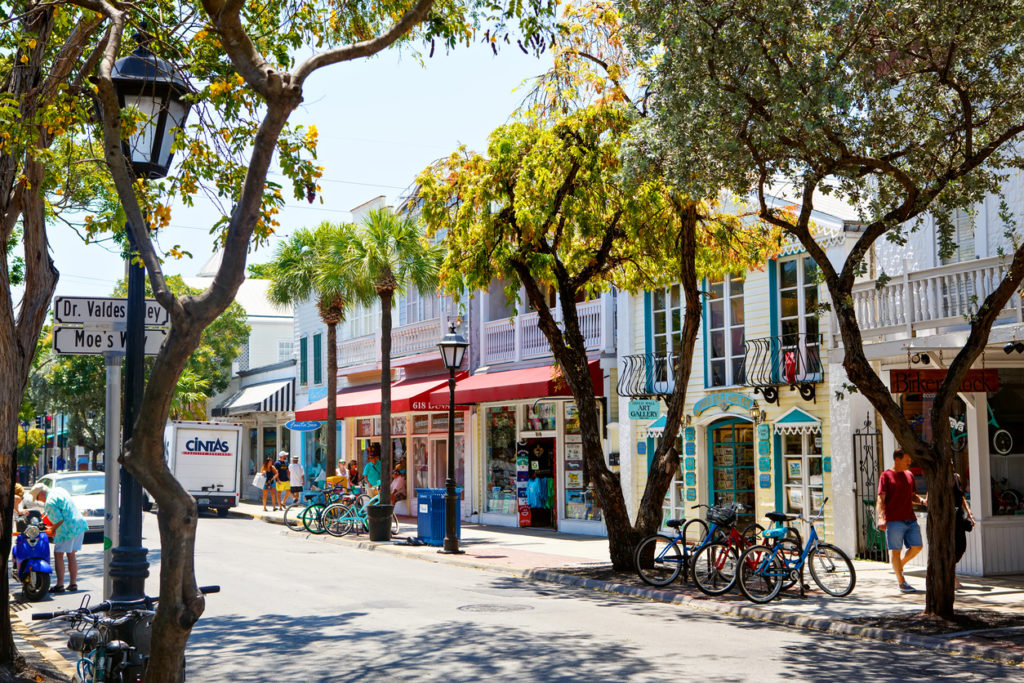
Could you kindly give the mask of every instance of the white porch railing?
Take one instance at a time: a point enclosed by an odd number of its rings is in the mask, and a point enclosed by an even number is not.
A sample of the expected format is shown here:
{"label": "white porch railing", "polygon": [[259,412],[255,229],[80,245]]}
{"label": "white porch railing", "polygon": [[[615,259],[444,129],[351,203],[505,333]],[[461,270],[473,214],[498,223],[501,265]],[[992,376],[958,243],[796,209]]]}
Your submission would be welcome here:
{"label": "white porch railing", "polygon": [[436,352],[438,342],[445,332],[439,317],[415,323],[395,327],[392,332],[392,357],[397,357],[419,353],[430,350]]}
{"label": "white porch railing", "polygon": [[[517,316],[483,323],[484,339],[483,360],[484,364],[491,364],[538,358],[550,355],[550,348],[547,339],[539,328],[537,313],[528,313]],[[585,340],[585,347],[589,350],[600,349],[604,341],[602,337],[603,304],[601,300],[595,300],[578,305],[577,310],[581,331]],[[560,308],[554,308],[553,312],[560,324],[561,314]]]}
{"label": "white porch railing", "polygon": [[376,362],[379,354],[379,345],[377,333],[343,341],[338,344],[338,364],[339,368]]}
{"label": "white porch railing", "polygon": [[[865,338],[881,338],[891,334],[903,334],[908,337],[916,336],[920,331],[965,324],[981,303],[999,285],[1010,259],[1003,257],[993,257],[937,267],[894,277],[881,288],[877,288],[875,281],[855,285],[851,293],[859,326]],[[1020,295],[1014,294],[1001,315],[1019,315],[1021,307]]]}

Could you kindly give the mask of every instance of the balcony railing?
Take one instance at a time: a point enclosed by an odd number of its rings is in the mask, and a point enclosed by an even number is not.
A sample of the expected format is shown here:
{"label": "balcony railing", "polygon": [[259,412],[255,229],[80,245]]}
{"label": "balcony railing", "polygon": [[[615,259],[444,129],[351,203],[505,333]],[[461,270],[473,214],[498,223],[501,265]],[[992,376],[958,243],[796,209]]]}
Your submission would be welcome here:
{"label": "balcony railing", "polygon": [[[539,315],[534,312],[484,323],[483,363],[488,365],[492,364],[539,358],[550,355],[550,347],[547,339],[539,328]],[[600,349],[604,342],[603,333],[602,300],[594,300],[577,305],[577,312],[581,332],[584,337],[586,350]],[[551,310],[557,321],[561,326],[561,309],[557,307]]]}
{"label": "balcony railing", "polygon": [[788,385],[791,389],[799,391],[804,400],[814,400],[816,395],[815,384],[822,382],[821,340],[819,335],[792,334],[746,340],[744,364],[746,386],[754,387],[754,394],[761,393],[767,402],[778,404],[778,387]]}
{"label": "balcony railing", "polygon": [[[441,317],[394,327],[392,331],[392,359],[436,350],[436,345],[443,335]],[[373,363],[380,361],[380,341],[379,332],[343,341],[338,344],[338,367],[342,368]]]}
{"label": "balcony railing", "polygon": [[617,390],[618,395],[633,398],[671,395],[674,384],[676,355],[638,354],[623,356]]}
{"label": "balcony railing", "polygon": [[[852,291],[852,299],[860,329],[865,340],[880,339],[893,334],[911,337],[924,330],[928,331],[965,324],[981,303],[999,284],[1009,263],[1009,257],[994,257],[937,267],[894,277],[879,288],[874,281],[855,285]],[[1004,309],[1002,316],[1016,315],[1020,320],[1021,302],[1019,294],[1015,294]]]}

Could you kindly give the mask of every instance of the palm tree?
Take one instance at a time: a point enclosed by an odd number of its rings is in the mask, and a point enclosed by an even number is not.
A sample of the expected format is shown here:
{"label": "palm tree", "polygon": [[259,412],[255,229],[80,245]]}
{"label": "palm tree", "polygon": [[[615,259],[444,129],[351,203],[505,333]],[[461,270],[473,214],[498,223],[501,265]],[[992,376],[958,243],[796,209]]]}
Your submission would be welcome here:
{"label": "palm tree", "polygon": [[300,229],[289,239],[279,245],[269,266],[269,277],[271,284],[268,290],[268,299],[277,304],[295,304],[315,297],[319,314],[327,329],[327,400],[326,467],[329,476],[336,471],[337,334],[336,326],[344,320],[347,308],[353,299],[354,282],[351,269],[334,267],[329,260],[335,255],[346,255],[353,238],[354,226],[347,224],[337,225],[325,222],[312,230]]}
{"label": "palm tree", "polygon": [[169,415],[169,419],[176,420],[203,420],[206,416],[206,404],[209,398],[207,394],[210,384],[209,380],[203,378],[194,371],[186,368],[179,377],[171,404]]}
{"label": "palm tree", "polygon": [[396,294],[404,294],[411,286],[422,292],[434,292],[437,288],[441,256],[439,247],[429,244],[423,237],[415,219],[408,215],[398,215],[387,209],[370,211],[358,229],[345,258],[331,259],[336,264],[344,261],[349,268],[358,274],[359,288],[357,295],[363,304],[371,304],[375,298],[379,299],[381,306],[381,481],[379,505],[390,505],[391,441],[391,372],[390,368],[392,311]]}

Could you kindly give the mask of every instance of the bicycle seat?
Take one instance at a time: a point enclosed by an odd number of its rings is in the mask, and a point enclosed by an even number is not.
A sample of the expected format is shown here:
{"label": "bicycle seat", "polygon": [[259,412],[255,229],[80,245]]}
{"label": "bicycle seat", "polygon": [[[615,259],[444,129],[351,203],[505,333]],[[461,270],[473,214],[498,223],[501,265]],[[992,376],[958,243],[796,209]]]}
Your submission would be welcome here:
{"label": "bicycle seat", "polygon": [[788,515],[784,513],[774,511],[766,514],[766,518],[774,522],[785,522],[792,521],[797,519],[797,517],[793,515]]}
{"label": "bicycle seat", "polygon": [[105,645],[106,651],[111,654],[115,654],[133,649],[128,643],[122,640],[113,640]]}
{"label": "bicycle seat", "polygon": [[682,519],[673,519],[665,521],[665,526],[674,528],[678,530],[686,521]]}

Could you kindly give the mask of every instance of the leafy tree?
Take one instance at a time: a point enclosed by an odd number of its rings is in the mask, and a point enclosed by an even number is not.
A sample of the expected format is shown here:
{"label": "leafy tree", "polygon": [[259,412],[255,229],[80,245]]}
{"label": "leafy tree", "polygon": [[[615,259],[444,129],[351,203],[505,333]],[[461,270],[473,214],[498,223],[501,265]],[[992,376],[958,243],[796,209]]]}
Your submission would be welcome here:
{"label": "leafy tree", "polygon": [[381,482],[379,498],[379,505],[390,505],[391,441],[391,370],[392,316],[395,294],[401,295],[413,287],[422,292],[436,291],[441,257],[440,250],[426,241],[416,220],[407,214],[399,215],[387,209],[372,210],[357,229],[351,242],[343,248],[334,249],[328,261],[337,270],[350,272],[356,285],[355,294],[362,303],[369,305],[376,297],[381,303]]}
{"label": "leafy tree", "polygon": [[38,449],[43,446],[45,439],[44,431],[35,427],[27,428],[18,425],[17,430],[18,465],[34,465],[38,459]]}
{"label": "leafy tree", "polygon": [[[199,5],[155,0],[129,4],[79,2],[89,8],[80,12],[101,22],[102,41],[90,45],[95,51],[95,99],[100,116],[97,132],[101,135],[103,156],[135,245],[134,260],[145,264],[155,297],[169,313],[172,329],[154,362],[132,433],[123,450],[122,463],[158,503],[162,553],[159,607],[153,625],[153,646],[147,680],[179,680],[186,641],[205,604],[194,577],[195,502],[173,477],[164,462],[161,426],[166,420],[177,381],[206,328],[230,305],[244,277],[249,248],[272,234],[283,199],[282,188],[266,179],[272,160],[286,173],[295,196],[315,199],[322,170],[315,162],[316,129],[289,125],[290,116],[309,93],[307,80],[318,70],[412,43],[450,48],[473,39],[478,26],[489,41],[507,38],[513,28],[521,29],[523,49],[543,50],[554,5],[540,1],[495,3],[478,0],[391,0],[370,4],[342,5],[321,0],[297,3],[274,0],[253,5],[242,0],[203,0]],[[181,166],[164,181],[138,182],[120,146],[130,130],[145,122],[140,111],[120,108],[112,77],[116,59],[135,47],[124,42],[145,18],[152,47],[195,80],[196,117],[179,143]],[[232,210],[210,228],[215,240],[225,251],[211,287],[199,295],[176,296],[168,285],[153,233],[170,224],[172,199],[190,204],[202,190]],[[90,229],[121,231],[120,215],[110,213],[93,216]],[[68,14],[81,11],[69,0],[46,4]],[[170,245],[164,251],[171,258],[182,251]]]}
{"label": "leafy tree", "polygon": [[[844,349],[843,369],[851,382],[870,401],[905,450],[924,471],[929,491],[926,613],[950,618],[954,603],[952,452],[948,421],[960,383],[985,348],[992,325],[1024,278],[1024,247],[1004,201],[1001,214],[1009,247],[1002,278],[969,316],[967,341],[953,356],[928,416],[933,441],[923,441],[866,358],[851,291],[870,249],[880,238],[901,245],[930,212],[938,223],[940,255],[956,247],[949,216],[954,209],[967,210],[989,192],[1001,197],[1001,182],[1024,162],[1017,139],[1024,128],[1024,47],[1021,41],[1024,13],[1019,5],[893,0],[791,1],[766,13],[763,3],[743,0],[723,4],[685,0],[673,3],[640,2],[629,5],[636,43],[659,58],[653,73],[657,109],[644,138],[673,162],[670,171],[689,179],[696,167],[704,177],[761,197],[760,217],[794,234],[817,264],[830,294]],[[843,262],[834,263],[814,237],[810,223],[816,193],[833,194],[858,207],[861,225]],[[781,216],[763,199],[776,182],[791,183],[802,197],[799,215]]]}
{"label": "leafy tree", "polygon": [[[522,285],[579,410],[586,479],[592,482],[603,509],[612,563],[618,569],[630,569],[637,541],[660,527],[663,500],[680,458],[672,445],[679,428],[700,318],[699,277],[762,267],[773,242],[771,229],[720,209],[717,187],[701,196],[685,194],[663,179],[656,159],[628,172],[622,157],[636,125],[645,115],[643,97],[629,91],[636,64],[622,43],[619,15],[610,3],[592,2],[565,8],[563,31],[554,46],[554,66],[511,122],[491,133],[486,156],[460,150],[420,176],[423,215],[433,230],[445,230],[448,250],[441,276],[447,290],[455,294],[487,287],[496,279],[507,283],[506,295],[514,299]],[[675,385],[668,406],[665,435],[654,458],[635,525],[631,524],[618,477],[607,468],[601,443],[601,427],[576,303],[613,287],[631,292],[663,286],[681,281],[687,305],[679,355],[673,366]],[[557,292],[562,322],[558,321],[548,292]]]}
{"label": "leafy tree", "polygon": [[344,321],[347,308],[351,304],[356,283],[353,270],[335,267],[330,260],[333,253],[347,254],[354,237],[354,228],[347,224],[335,225],[325,222],[313,230],[303,229],[297,231],[287,240],[278,245],[274,258],[263,272],[271,281],[267,297],[277,304],[295,304],[315,297],[319,314],[327,328],[327,414],[326,467],[329,474],[336,471],[337,375],[337,325]]}

